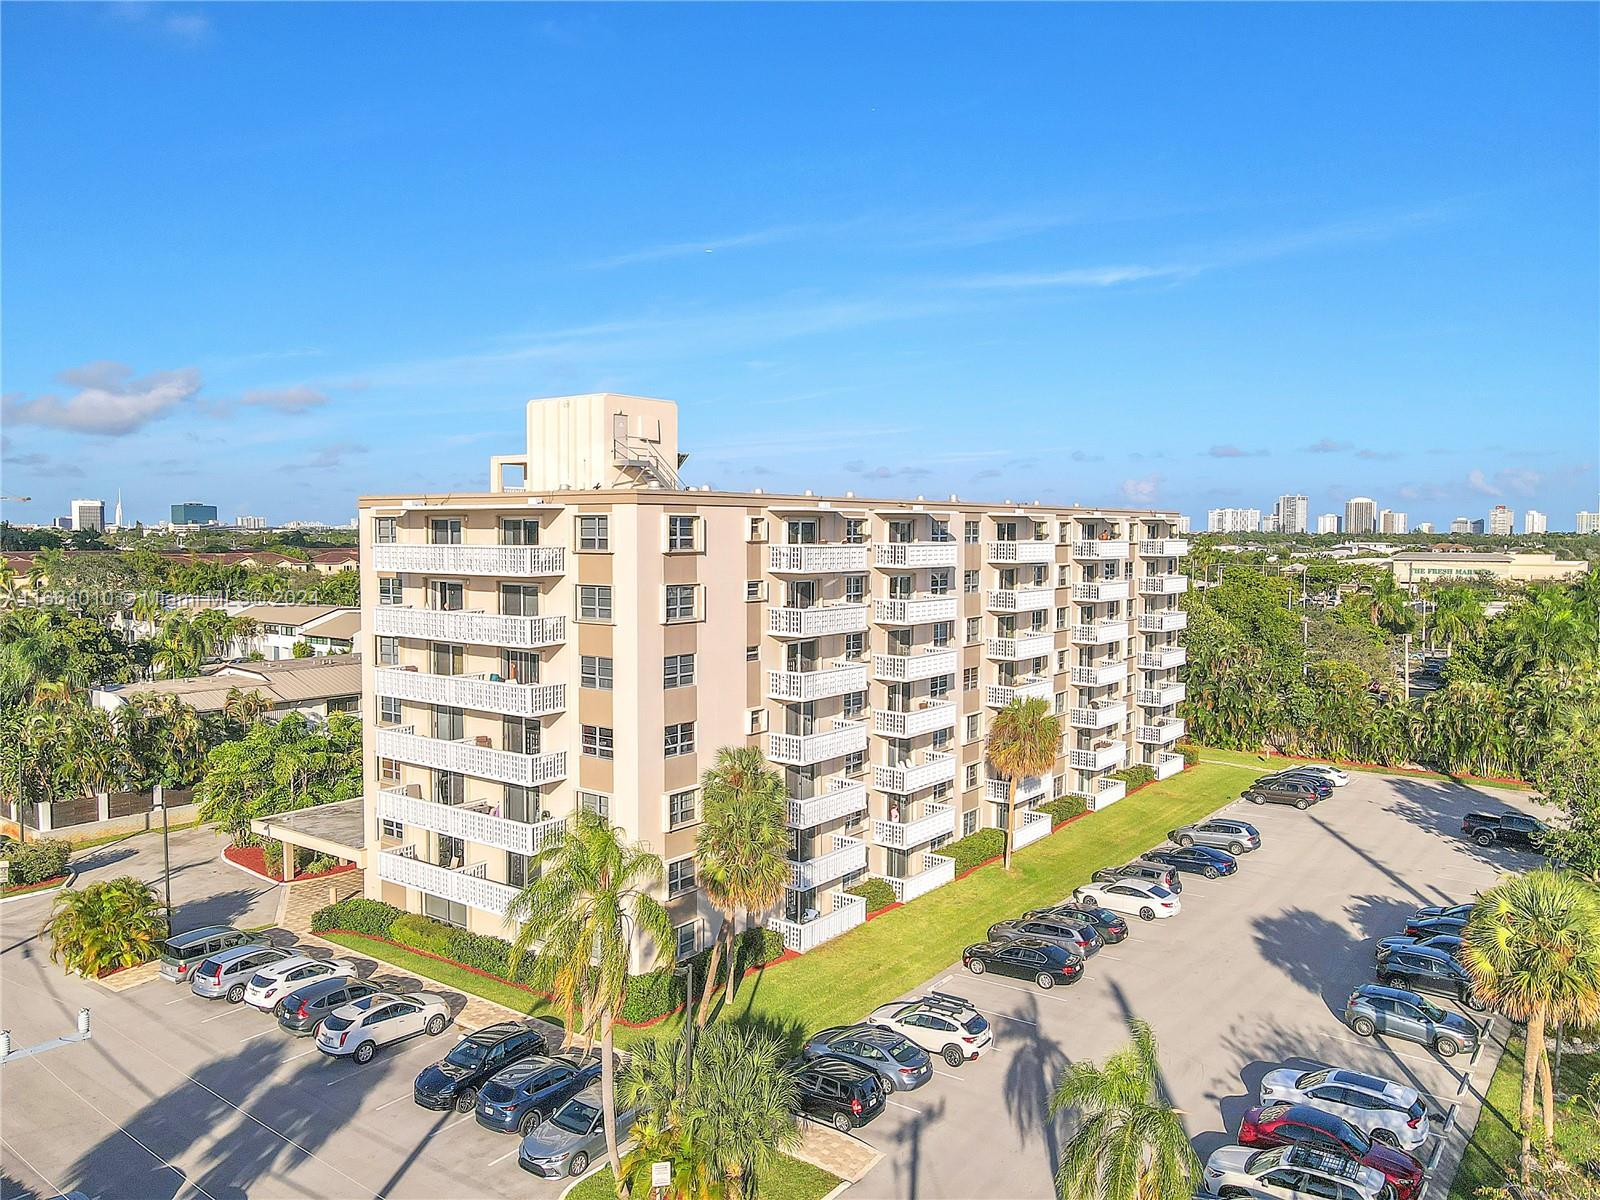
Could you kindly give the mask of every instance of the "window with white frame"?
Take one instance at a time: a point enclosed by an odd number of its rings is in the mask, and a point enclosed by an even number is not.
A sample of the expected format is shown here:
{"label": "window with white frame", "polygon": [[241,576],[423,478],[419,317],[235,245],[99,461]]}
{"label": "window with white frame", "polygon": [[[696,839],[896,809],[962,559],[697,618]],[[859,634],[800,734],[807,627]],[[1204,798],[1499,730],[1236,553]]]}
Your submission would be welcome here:
{"label": "window with white frame", "polygon": [[857,778],[865,774],[866,764],[866,751],[855,751],[845,755],[843,762],[843,774],[849,778]]}
{"label": "window with white frame", "polygon": [[844,524],[844,543],[852,545],[866,544],[868,536],[868,521],[864,518],[846,518]]}
{"label": "window with white frame", "polygon": [[864,690],[845,694],[843,698],[842,711],[845,718],[852,718],[860,716],[866,709],[867,694]]}
{"label": "window with white frame", "polygon": [[697,884],[695,859],[688,857],[670,862],[667,866],[668,897],[676,897],[696,890]]}
{"label": "window with white frame", "polygon": [[402,719],[402,702],[398,697],[384,696],[379,698],[380,704],[379,721],[386,724],[398,724]]}
{"label": "window with white frame", "polygon": [[[932,748],[936,751],[944,751],[949,747],[952,741],[952,731],[948,728],[933,730],[931,742]],[[941,784],[940,787],[948,788],[948,784]]]}
{"label": "window with white frame", "polygon": [[585,724],[581,728],[581,752],[584,756],[608,759],[614,758],[614,734],[612,728]]}
{"label": "window with white frame", "polygon": [[612,589],[610,585],[579,584],[578,589],[578,620],[611,621],[613,612],[612,603]]}
{"label": "window with white frame", "polygon": [[950,646],[953,641],[954,622],[942,621],[933,623],[931,638],[933,646],[942,648]]}
{"label": "window with white frame", "polygon": [[969,836],[975,833],[977,829],[978,811],[975,809],[965,811],[962,815],[962,826],[963,836]]}
{"label": "window with white frame", "polygon": [[847,660],[856,661],[864,659],[866,650],[866,636],[864,632],[857,632],[844,635],[844,656]]}
{"label": "window with white frame", "polygon": [[1055,610],[1056,622],[1055,627],[1057,631],[1067,629],[1069,622],[1069,609],[1066,607],[1057,607]]}
{"label": "window with white frame", "polygon": [[578,549],[584,551],[609,551],[609,517],[604,515],[579,515],[577,519],[578,533]]}
{"label": "window with white frame", "polygon": [[965,767],[965,788],[969,790],[978,787],[978,768],[977,764],[967,764]]}
{"label": "window with white frame", "polygon": [[540,543],[540,526],[537,518],[514,517],[501,519],[499,531],[501,545],[519,545],[534,546]]}
{"label": "window with white frame", "polygon": [[965,741],[972,742],[978,740],[981,734],[981,714],[973,713],[965,716]]}
{"label": "window with white frame", "polygon": [[947,700],[954,690],[955,678],[954,674],[942,674],[929,679],[929,696],[931,700]]}
{"label": "window with white frame", "polygon": [[695,654],[666,655],[663,660],[663,686],[668,689],[689,686],[695,684]]}
{"label": "window with white frame", "polygon": [[688,514],[667,514],[667,551],[676,553],[692,552],[698,549],[699,543],[698,530],[700,517]]}
{"label": "window with white frame", "polygon": [[746,662],[758,662],[760,657],[760,648],[758,644],[755,645],[747,645],[746,652]]}
{"label": "window with white frame", "polygon": [[764,542],[768,540],[768,529],[766,517],[749,517],[747,531],[747,539],[752,542]]}
{"label": "window with white frame", "polygon": [[930,594],[937,596],[949,595],[953,590],[953,570],[948,568],[941,568],[930,572]]}
{"label": "window with white frame", "polygon": [[663,750],[664,756],[670,757],[695,753],[695,722],[671,723],[665,726]]}
{"label": "window with white frame", "polygon": [[976,691],[978,686],[979,667],[965,667],[962,673],[962,691]]}
{"label": "window with white frame", "polygon": [[694,620],[697,615],[698,586],[691,584],[668,584],[665,589],[665,601],[664,620],[669,623]]}
{"label": "window with white frame", "polygon": [[858,574],[845,575],[845,601],[854,604],[864,603],[867,589],[867,576]]}
{"label": "window with white frame", "polygon": [[602,690],[612,690],[614,681],[614,660],[608,656],[584,655],[580,657],[580,687]]}
{"label": "window with white frame", "polygon": [[583,811],[589,812],[599,816],[604,819],[609,820],[609,796],[600,793],[579,790],[577,794],[578,807]]}
{"label": "window with white frame", "polygon": [[1058,714],[1065,713],[1067,705],[1067,693],[1065,691],[1055,693],[1055,712]]}
{"label": "window with white frame", "polygon": [[389,666],[398,665],[398,638],[390,636],[379,636],[375,639],[377,661],[379,665]]}
{"label": "window with white frame", "polygon": [[973,520],[967,520],[964,524],[964,542],[967,544],[977,544],[980,539],[980,525],[979,521]]}
{"label": "window with white frame", "polygon": [[948,543],[954,540],[947,520],[932,517],[930,521],[930,540],[935,543]]}
{"label": "window with white frame", "polygon": [[394,544],[397,540],[397,517],[376,517],[373,521],[373,544]]}
{"label": "window with white frame", "polygon": [[698,952],[698,921],[690,921],[674,928],[675,948],[675,956],[678,962],[691,957]]}
{"label": "window with white frame", "polygon": [[686,789],[669,794],[668,801],[669,828],[677,828],[694,823],[697,818],[697,789]]}
{"label": "window with white frame", "polygon": [[379,576],[378,581],[378,604],[383,605],[399,605],[403,603],[403,591],[401,578],[397,576]]}
{"label": "window with white frame", "polygon": [[386,782],[398,782],[401,776],[399,760],[380,758],[378,762],[379,775],[380,779]]}
{"label": "window with white frame", "polygon": [[767,590],[765,580],[746,580],[746,601],[762,601],[766,599]]}
{"label": "window with white frame", "polygon": [[380,819],[380,829],[382,836],[402,841],[404,837],[404,825],[400,821],[385,817]]}
{"label": "window with white frame", "polygon": [[964,571],[963,580],[963,591],[967,594],[974,594],[979,591],[980,577],[979,571],[973,570]]}
{"label": "window with white frame", "polygon": [[970,617],[965,619],[965,640],[967,644],[975,643],[981,640],[981,617]]}

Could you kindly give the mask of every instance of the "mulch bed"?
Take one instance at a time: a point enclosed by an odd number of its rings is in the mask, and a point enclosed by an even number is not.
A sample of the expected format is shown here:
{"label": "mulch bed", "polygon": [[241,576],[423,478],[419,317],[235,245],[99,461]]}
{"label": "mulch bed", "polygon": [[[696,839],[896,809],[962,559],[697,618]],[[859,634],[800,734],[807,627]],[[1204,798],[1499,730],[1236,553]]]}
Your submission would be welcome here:
{"label": "mulch bed", "polygon": [[[263,849],[259,847],[243,847],[227,846],[223,852],[225,857],[234,864],[274,882],[283,882],[282,872],[274,873],[267,869]],[[356,870],[355,864],[342,864],[327,871],[315,873],[303,873],[296,875],[294,882],[323,878]]]}
{"label": "mulch bed", "polygon": [[68,872],[51,879],[28,885],[9,885],[0,891],[0,898],[6,898],[31,892],[49,889],[64,884],[71,876]]}

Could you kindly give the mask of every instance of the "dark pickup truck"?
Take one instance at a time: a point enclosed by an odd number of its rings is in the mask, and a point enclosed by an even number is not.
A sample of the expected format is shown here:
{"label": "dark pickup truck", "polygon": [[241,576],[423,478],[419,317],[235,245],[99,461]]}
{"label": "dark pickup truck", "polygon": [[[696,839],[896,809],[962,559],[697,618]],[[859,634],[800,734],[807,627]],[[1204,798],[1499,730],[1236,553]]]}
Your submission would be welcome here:
{"label": "dark pickup truck", "polygon": [[1517,848],[1540,850],[1540,840],[1547,829],[1546,824],[1536,818],[1513,812],[1499,813],[1472,812],[1463,817],[1462,833],[1479,845],[1487,847],[1496,843]]}

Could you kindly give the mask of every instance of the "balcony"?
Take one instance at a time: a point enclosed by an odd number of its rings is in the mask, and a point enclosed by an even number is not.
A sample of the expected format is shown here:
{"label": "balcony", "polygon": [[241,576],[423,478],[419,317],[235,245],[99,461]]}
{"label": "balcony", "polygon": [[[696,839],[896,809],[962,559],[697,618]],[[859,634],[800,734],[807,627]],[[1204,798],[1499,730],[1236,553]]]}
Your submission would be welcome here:
{"label": "balcony", "polygon": [[1126,785],[1123,780],[1103,779],[1095,780],[1093,792],[1087,797],[1089,811],[1099,811],[1124,798],[1126,794]]}
{"label": "balcony", "polygon": [[1185,765],[1183,755],[1179,753],[1163,752],[1157,754],[1153,763],[1156,780],[1163,780],[1171,777],[1181,772]]}
{"label": "balcony", "polygon": [[864,923],[866,919],[866,902],[864,898],[836,889],[826,893],[829,911],[808,921],[794,922],[783,919],[770,920],[766,927],[782,935],[785,950],[804,953]]}
{"label": "balcony", "polygon": [[1138,689],[1135,696],[1136,702],[1141,706],[1149,708],[1165,708],[1183,701],[1186,696],[1186,684],[1179,682],[1168,682],[1156,687]]}
{"label": "balcony", "polygon": [[1069,713],[1069,725],[1074,728],[1091,731],[1115,727],[1126,715],[1126,709],[1119,701],[1102,705],[1093,705],[1071,709]]}
{"label": "balcony", "polygon": [[1128,663],[1121,658],[1088,666],[1075,666],[1071,668],[1070,675],[1071,682],[1078,687],[1098,687],[1114,685],[1123,681],[1128,673]]}
{"label": "balcony", "polygon": [[816,796],[800,799],[791,797],[788,801],[788,826],[798,829],[809,829],[837,819],[865,812],[868,804],[867,790],[863,780],[836,778],[829,781],[827,788]]}
{"label": "balcony", "polygon": [[446,611],[397,606],[380,606],[373,610],[374,633],[379,635],[511,648],[537,648],[562,644],[565,640],[565,616],[507,616],[478,611]]}
{"label": "balcony", "polygon": [[959,665],[959,651],[955,648],[925,647],[908,655],[873,655],[873,673],[876,678],[885,682],[912,682],[955,673]]}
{"label": "balcony", "polygon": [[941,568],[957,566],[960,546],[954,542],[919,542],[915,543],[876,543],[873,548],[874,565],[881,568],[902,569]]}
{"label": "balcony", "polygon": [[1115,559],[1126,559],[1129,555],[1129,543],[1125,540],[1081,540],[1073,543],[1072,553],[1075,558],[1096,560]]}
{"label": "balcony", "polygon": [[1138,543],[1138,554],[1143,557],[1182,557],[1189,553],[1190,546],[1186,539],[1147,539]]}
{"label": "balcony", "polygon": [[453,772],[478,778],[526,786],[539,786],[560,781],[567,776],[566,751],[530,754],[492,749],[466,740],[444,740],[415,734],[412,726],[376,730],[376,751],[378,756],[414,765]]}
{"label": "balcony", "polygon": [[987,546],[987,557],[989,562],[998,564],[1009,563],[1037,564],[1055,562],[1056,543],[1044,540],[1012,540],[1008,541],[990,541]]}
{"label": "balcony", "polygon": [[380,818],[398,822],[409,828],[419,828],[471,842],[529,856],[535,854],[562,835],[566,827],[566,820],[559,818],[533,823],[511,820],[494,815],[486,804],[448,805],[425,800],[404,788],[387,788],[379,793],[377,807]]}
{"label": "balcony", "polygon": [[1180,631],[1186,629],[1188,622],[1188,613],[1180,609],[1169,609],[1154,613],[1148,612],[1139,616],[1137,622],[1138,631],[1142,633],[1160,633]]}
{"label": "balcony", "polygon": [[866,867],[867,847],[862,840],[834,834],[832,851],[805,861],[790,861],[791,887],[796,890],[806,890],[820,887]]}
{"label": "balcony", "polygon": [[1135,731],[1135,740],[1141,744],[1158,745],[1167,745],[1181,738],[1185,731],[1185,721],[1180,718],[1168,718],[1145,725],[1138,726]]}
{"label": "balcony", "polygon": [[866,723],[835,718],[828,729],[808,734],[768,733],[768,757],[773,762],[788,765],[812,765],[865,749],[868,741],[868,731]]}
{"label": "balcony", "polygon": [[902,626],[936,622],[954,621],[958,612],[958,597],[952,596],[939,596],[917,597],[906,599],[878,599],[874,601],[874,620],[881,625]]}
{"label": "balcony", "polygon": [[1010,637],[997,637],[988,639],[987,646],[988,656],[992,659],[1004,661],[1016,661],[1048,656],[1054,652],[1054,633],[1047,630],[1024,632]]}
{"label": "balcony", "polygon": [[868,681],[866,663],[836,660],[809,671],[790,671],[768,670],[768,698],[781,701],[794,702],[818,700],[865,690]]}
{"label": "balcony", "polygon": [[769,545],[768,550],[768,570],[780,574],[819,574],[841,572],[857,572],[866,570],[868,549],[865,544],[852,545],[838,544],[795,544],[791,545]]}
{"label": "balcony", "polygon": [[1120,767],[1125,760],[1127,753],[1127,746],[1121,741],[1103,743],[1087,749],[1072,749],[1069,754],[1069,763],[1072,768],[1093,772],[1098,772]]}
{"label": "balcony", "polygon": [[767,610],[767,633],[779,637],[815,637],[866,631],[868,621],[868,608],[864,603],[856,604],[831,604],[800,608],[774,607]]}
{"label": "balcony", "polygon": [[1018,825],[1012,834],[1012,848],[1014,852],[1034,843],[1050,833],[1052,829],[1052,819],[1048,813],[1040,811],[1030,811],[1022,814]]}
{"label": "balcony", "polygon": [[[1035,804],[1048,798],[1052,787],[1053,775],[1046,774],[1041,776],[1026,776],[1019,782],[1015,803],[1019,807]],[[985,780],[985,798],[991,801],[1004,804],[1011,803],[1009,781],[1001,776]]]}
{"label": "balcony", "polygon": [[922,856],[922,870],[914,875],[903,878],[886,876],[882,877],[890,886],[898,902],[907,903],[953,880],[955,863],[954,859],[926,851]]}
{"label": "balcony", "polygon": [[1122,579],[1080,583],[1073,585],[1072,596],[1075,601],[1084,602],[1097,602],[1126,601],[1132,598],[1132,580]]}
{"label": "balcony", "polygon": [[923,805],[923,816],[910,821],[876,820],[872,822],[872,841],[880,847],[902,850],[919,846],[939,836],[953,836],[956,828],[956,811],[947,804],[930,803]]}
{"label": "balcony", "polygon": [[561,575],[565,573],[565,548],[560,546],[512,546],[494,545],[385,543],[372,546],[373,566],[379,572],[410,572],[430,574],[499,576],[504,577]]}
{"label": "balcony", "polygon": [[1138,580],[1138,591],[1142,596],[1180,594],[1187,591],[1189,582],[1187,577],[1183,575],[1154,574],[1141,576]]}
{"label": "balcony", "polygon": [[914,757],[905,763],[893,766],[873,764],[873,786],[880,791],[905,795],[945,782],[952,782],[955,778],[957,763],[952,755],[926,751],[919,757]]}
{"label": "balcony", "polygon": [[1186,649],[1181,646],[1167,646],[1140,652],[1138,656],[1138,667],[1143,670],[1164,670],[1182,666],[1186,661]]}
{"label": "balcony", "polygon": [[1007,613],[1047,610],[1052,604],[1054,597],[1053,589],[1046,587],[1023,587],[1010,589],[990,589],[987,594],[987,604],[991,611]]}
{"label": "balcony", "polygon": [[1129,635],[1130,627],[1126,620],[1110,619],[1084,624],[1075,624],[1070,627],[1070,638],[1074,644],[1085,645],[1107,645],[1122,641]]}
{"label": "balcony", "polygon": [[374,673],[376,695],[413,702],[454,707],[514,716],[537,717],[563,711],[565,707],[565,684],[535,684],[496,680],[485,674],[443,676],[396,667],[378,668]]}
{"label": "balcony", "polygon": [[384,850],[378,854],[378,876],[383,881],[423,892],[482,911],[503,917],[518,892],[517,888],[488,880],[486,864],[475,864],[459,869],[444,868],[418,859],[414,847],[407,846],[394,850]]}
{"label": "balcony", "polygon": [[907,711],[875,709],[873,713],[873,731],[876,735],[898,738],[912,738],[938,730],[954,728],[958,720],[957,705],[952,701],[935,701]]}
{"label": "balcony", "polygon": [[986,685],[986,705],[993,708],[1003,708],[1016,700],[1034,698],[1048,701],[1051,696],[1051,680],[1042,676],[1028,676],[1013,684]]}

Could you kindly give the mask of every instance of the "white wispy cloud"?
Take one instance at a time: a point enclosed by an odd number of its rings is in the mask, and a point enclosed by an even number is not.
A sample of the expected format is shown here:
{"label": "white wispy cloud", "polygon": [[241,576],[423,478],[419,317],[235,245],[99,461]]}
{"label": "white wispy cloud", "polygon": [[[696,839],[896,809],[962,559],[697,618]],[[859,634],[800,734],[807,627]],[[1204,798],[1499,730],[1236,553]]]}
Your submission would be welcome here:
{"label": "white wispy cloud", "polygon": [[136,379],[130,366],[117,362],[99,361],[62,371],[58,380],[78,390],[69,395],[45,394],[29,399],[15,393],[0,400],[0,411],[8,422],[18,425],[36,425],[80,433],[115,436],[131,433],[193,400],[203,387],[200,372],[194,368],[160,371]]}
{"label": "white wispy cloud", "polygon": [[1179,265],[1159,266],[1128,264],[1093,267],[1072,268],[1056,271],[999,273],[973,276],[957,281],[959,287],[976,289],[1106,288],[1128,283],[1185,277],[1196,272],[1194,268]]}

